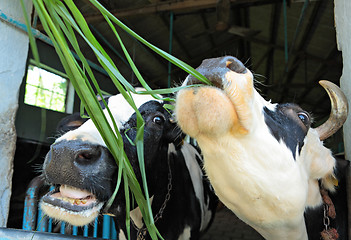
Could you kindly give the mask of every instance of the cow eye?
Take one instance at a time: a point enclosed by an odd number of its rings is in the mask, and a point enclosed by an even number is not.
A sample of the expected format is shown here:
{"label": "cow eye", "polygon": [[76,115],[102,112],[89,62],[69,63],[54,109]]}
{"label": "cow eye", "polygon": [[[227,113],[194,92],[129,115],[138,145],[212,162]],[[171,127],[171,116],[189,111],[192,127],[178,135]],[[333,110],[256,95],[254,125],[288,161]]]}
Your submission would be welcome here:
{"label": "cow eye", "polygon": [[164,123],[164,121],[165,121],[163,117],[159,116],[155,116],[153,119],[153,122],[160,125]]}
{"label": "cow eye", "polygon": [[305,112],[301,112],[297,113],[297,114],[299,118],[306,126],[309,125],[309,121],[310,121],[309,115]]}

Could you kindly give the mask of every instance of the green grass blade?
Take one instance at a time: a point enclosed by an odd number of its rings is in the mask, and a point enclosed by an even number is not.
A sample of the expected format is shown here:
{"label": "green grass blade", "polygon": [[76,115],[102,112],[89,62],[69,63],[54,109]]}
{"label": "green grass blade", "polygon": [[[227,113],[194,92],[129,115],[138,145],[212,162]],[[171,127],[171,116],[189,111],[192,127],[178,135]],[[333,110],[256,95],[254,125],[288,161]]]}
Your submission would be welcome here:
{"label": "green grass blade", "polygon": [[21,5],[23,14],[27,28],[27,31],[31,47],[33,58],[34,56],[35,65],[39,65],[40,63],[39,53],[37,47],[35,39],[31,30],[31,26],[25,5],[23,0],[20,0]]}
{"label": "green grass blade", "polygon": [[133,31],[125,25],[112,14],[97,1],[95,0],[90,0],[91,3],[105,16],[106,16],[132,36],[149,48],[172,63],[195,77],[208,85],[212,85],[203,75],[199,73],[193,68],[189,65],[173,56],[153,45],[148,42]]}

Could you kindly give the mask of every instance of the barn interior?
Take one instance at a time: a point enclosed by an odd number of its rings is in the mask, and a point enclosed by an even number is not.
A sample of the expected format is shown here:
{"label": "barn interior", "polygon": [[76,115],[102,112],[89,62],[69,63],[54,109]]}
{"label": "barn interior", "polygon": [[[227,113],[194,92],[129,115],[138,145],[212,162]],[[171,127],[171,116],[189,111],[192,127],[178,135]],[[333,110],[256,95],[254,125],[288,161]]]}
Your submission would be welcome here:
{"label": "barn interior", "polygon": [[[101,4],[126,25],[150,43],[180,59],[195,68],[200,65],[203,59],[229,55],[237,57],[254,73],[257,88],[266,100],[270,99],[274,102],[291,102],[299,104],[302,108],[313,114],[314,127],[326,120],[330,112],[330,99],[318,82],[324,78],[338,85],[343,69],[342,55],[337,46],[334,22],[334,2],[325,0],[306,1],[302,0],[217,0],[196,1],[192,0],[179,1],[175,0],[121,0],[117,1],[100,0]],[[51,143],[57,136],[56,127],[60,119],[69,114],[80,111],[80,101],[69,82],[64,84],[64,106],[57,110],[38,105],[36,100],[29,100],[30,87],[34,89],[31,94],[39,92],[45,87],[33,84],[28,81],[29,72],[34,69],[32,52],[28,51],[27,70],[21,86],[19,97],[19,107],[16,118],[17,143],[14,164],[13,186],[8,227],[21,228],[25,190],[31,179],[40,174],[40,167]],[[143,77],[153,89],[157,89],[180,85],[188,74],[167,61],[118,27],[117,29],[126,47]],[[76,0],[75,3],[83,15],[91,30],[113,60],[123,76],[135,87],[140,85],[125,57],[122,49],[106,22],[89,0]],[[81,50],[90,61],[96,77],[102,90],[110,94],[116,94],[117,90],[105,71],[101,68],[92,50],[82,39],[78,37]],[[65,72],[52,45],[41,38],[36,39],[41,62],[47,66],[46,71],[53,71],[57,74]],[[338,156],[343,157],[343,141],[342,130],[324,142]],[[228,229],[236,236],[212,236],[204,239],[262,239],[249,228],[246,235],[237,230]],[[45,35],[41,22],[33,11],[32,26]],[[237,223],[236,227],[243,229],[242,223]],[[47,89],[53,95],[56,90]]]}

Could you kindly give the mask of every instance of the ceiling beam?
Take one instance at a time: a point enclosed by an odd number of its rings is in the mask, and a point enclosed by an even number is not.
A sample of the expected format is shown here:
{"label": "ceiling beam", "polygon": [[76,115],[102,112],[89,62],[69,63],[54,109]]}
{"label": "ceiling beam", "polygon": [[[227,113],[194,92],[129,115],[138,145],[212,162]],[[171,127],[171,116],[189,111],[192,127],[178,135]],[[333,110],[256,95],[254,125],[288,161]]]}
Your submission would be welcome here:
{"label": "ceiling beam", "polygon": [[[215,8],[218,0],[188,0],[182,1],[173,0],[169,1],[165,1],[152,3],[141,6],[128,8],[113,10],[109,10],[113,15],[119,18],[124,18],[124,17],[141,15],[148,14],[154,14],[167,11],[181,11],[196,10],[210,8]],[[267,3],[267,2],[271,3],[273,1],[261,0],[231,0],[231,3],[236,5],[239,4],[252,4]],[[91,22],[103,20],[103,16],[100,14],[96,14],[92,15],[86,15],[85,18],[88,23]]]}

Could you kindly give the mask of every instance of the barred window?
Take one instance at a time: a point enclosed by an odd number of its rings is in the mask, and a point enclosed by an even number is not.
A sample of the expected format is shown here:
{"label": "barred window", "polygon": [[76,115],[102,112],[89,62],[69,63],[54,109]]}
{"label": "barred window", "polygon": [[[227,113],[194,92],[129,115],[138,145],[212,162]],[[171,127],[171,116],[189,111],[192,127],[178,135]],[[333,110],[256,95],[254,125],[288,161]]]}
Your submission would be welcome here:
{"label": "barred window", "polygon": [[25,92],[24,102],[27,104],[56,111],[62,112],[66,112],[70,113],[72,110],[73,104],[69,104],[69,100],[74,98],[67,95],[73,91],[69,91],[70,85],[69,80],[58,75],[38,67],[30,65],[28,67],[26,83]]}

